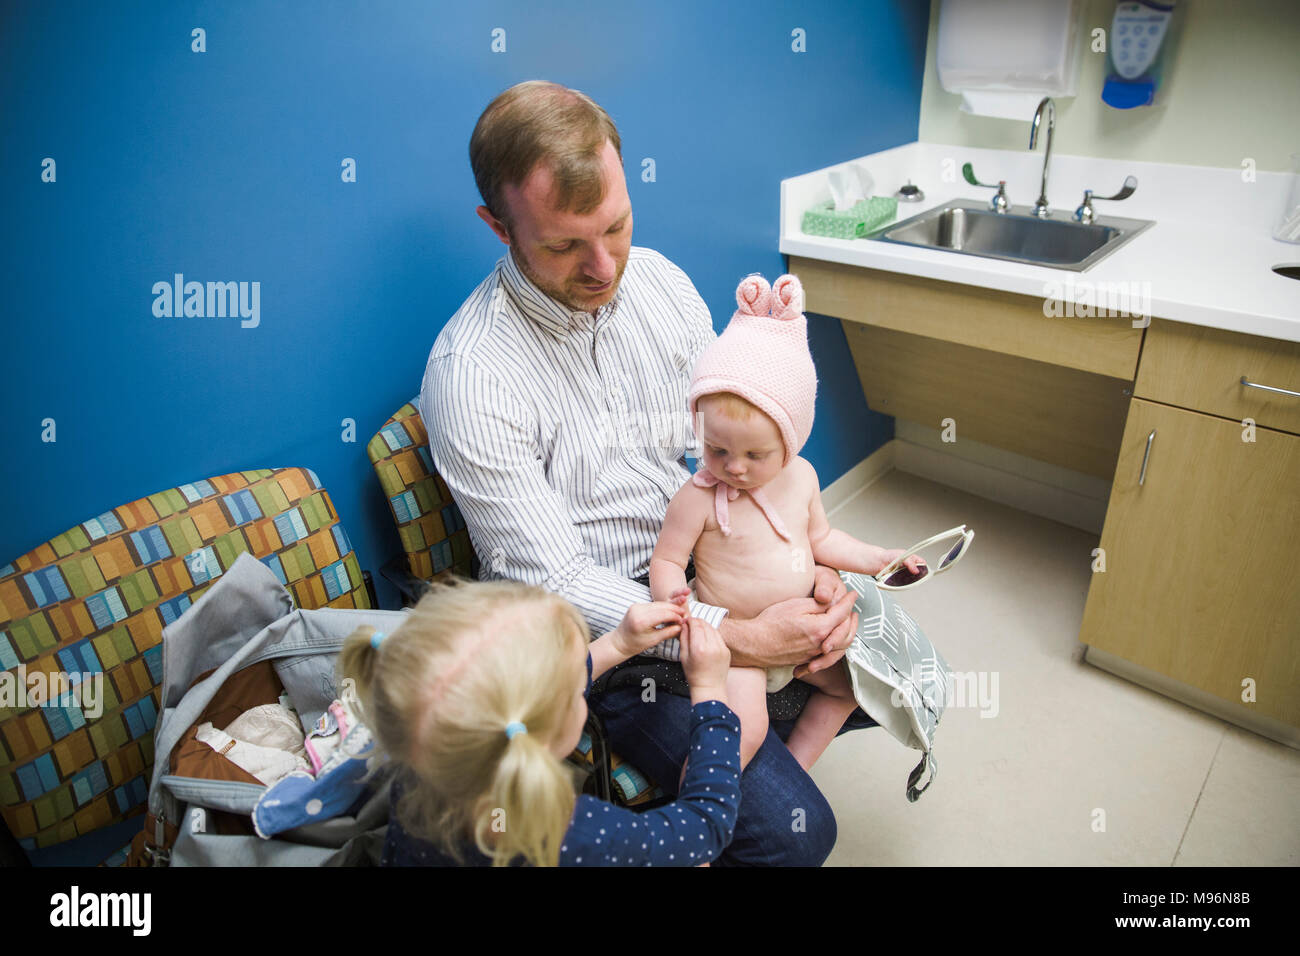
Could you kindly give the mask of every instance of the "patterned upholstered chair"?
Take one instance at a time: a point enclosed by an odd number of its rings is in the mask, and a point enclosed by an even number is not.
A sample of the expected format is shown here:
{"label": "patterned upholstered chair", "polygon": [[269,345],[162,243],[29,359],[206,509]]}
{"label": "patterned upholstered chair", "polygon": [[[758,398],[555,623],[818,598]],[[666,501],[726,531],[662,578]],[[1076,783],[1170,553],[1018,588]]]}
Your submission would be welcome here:
{"label": "patterned upholstered chair", "polygon": [[[384,566],[382,572],[412,604],[423,593],[422,582],[451,574],[477,579],[479,567],[463,518],[446,485],[433,467],[425,428],[414,402],[409,402],[396,411],[368,443],[367,450],[395,520],[405,553]],[[611,753],[599,721],[593,713],[574,757],[592,771],[591,790],[602,799],[612,799],[630,806],[650,805],[664,796],[640,771]]]}
{"label": "patterned upholstered chair", "polygon": [[251,552],[276,573],[299,607],[372,607],[373,598],[329,497],[312,471],[300,467],[240,472],[191,483],[142,498],[86,521],[0,568],[0,661],[8,687],[0,685],[0,811],[7,829],[32,863],[122,864],[131,838],[140,828],[153,759],[152,736],[158,710],[162,660],[161,631],[190,607],[242,552]]}
{"label": "patterned upholstered chair", "polygon": [[388,502],[404,552],[387,563],[380,571],[412,604],[422,595],[424,582],[454,574],[477,580],[480,562],[473,548],[465,522],[445,482],[434,468],[429,451],[426,432],[414,403],[407,403],[390,418],[368,443],[367,452]]}

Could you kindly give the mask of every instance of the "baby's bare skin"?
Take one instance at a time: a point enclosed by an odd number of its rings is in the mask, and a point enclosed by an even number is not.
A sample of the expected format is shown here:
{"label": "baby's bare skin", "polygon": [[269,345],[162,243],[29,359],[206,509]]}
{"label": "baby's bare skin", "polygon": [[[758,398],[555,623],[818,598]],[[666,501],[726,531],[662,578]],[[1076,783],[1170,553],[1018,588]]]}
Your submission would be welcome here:
{"label": "baby's bare skin", "polygon": [[[768,508],[775,512],[791,539],[783,539],[746,490],[728,502],[729,536],[723,533],[717,519],[716,487],[701,487],[689,481],[670,502],[650,568],[652,598],[667,600],[684,581],[684,564],[694,551],[696,598],[746,617],[756,617],[773,603],[811,595],[815,584],[815,551],[811,530],[822,547],[833,532],[826,523],[815,468],[798,455],[760,486]],[[805,678],[820,689],[809,701],[789,741],[790,751],[806,770],[817,759],[855,705],[846,670],[841,666]],[[766,674],[762,668],[732,667],[727,680],[728,698],[741,723],[741,762],[746,765],[767,735]],[[751,482],[736,480],[736,486],[745,489]],[[841,557],[855,558],[841,549]]]}
{"label": "baby's bare skin", "polygon": [[770,605],[792,598],[811,596],[814,587],[815,566],[808,536],[812,496],[820,493],[814,468],[804,459],[798,456],[762,489],[767,501],[782,520],[792,540],[783,540],[747,492],[728,502],[731,536],[724,535],[717,523],[714,504],[715,489],[688,484],[679,491],[694,526],[696,515],[703,527],[694,546],[697,600],[726,608],[743,619],[756,617]]}

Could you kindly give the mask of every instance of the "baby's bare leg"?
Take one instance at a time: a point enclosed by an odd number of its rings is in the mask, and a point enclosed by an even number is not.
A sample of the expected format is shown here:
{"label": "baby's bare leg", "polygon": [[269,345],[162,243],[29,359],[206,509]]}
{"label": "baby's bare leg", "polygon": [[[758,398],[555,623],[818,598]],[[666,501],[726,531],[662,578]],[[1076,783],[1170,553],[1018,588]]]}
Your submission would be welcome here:
{"label": "baby's bare leg", "polygon": [[740,756],[742,769],[746,766],[763,743],[768,731],[768,720],[766,682],[766,673],[762,668],[744,667],[731,667],[728,673],[726,687],[730,706],[740,719],[741,728]]}
{"label": "baby's bare leg", "polygon": [[842,661],[830,668],[801,678],[818,690],[810,697],[787,741],[788,749],[805,771],[809,770],[834,738],[857,705],[846,664]]}

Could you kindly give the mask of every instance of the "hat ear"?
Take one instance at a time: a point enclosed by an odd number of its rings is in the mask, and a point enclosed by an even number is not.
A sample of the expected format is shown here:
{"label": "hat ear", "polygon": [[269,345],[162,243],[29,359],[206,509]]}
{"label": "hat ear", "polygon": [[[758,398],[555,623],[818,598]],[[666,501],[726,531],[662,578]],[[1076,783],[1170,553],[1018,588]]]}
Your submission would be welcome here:
{"label": "hat ear", "polygon": [[773,318],[785,320],[792,320],[802,316],[804,299],[801,283],[796,276],[788,274],[780,277],[772,288],[773,304],[772,312]]}
{"label": "hat ear", "polygon": [[741,281],[736,291],[736,298],[740,312],[744,314],[765,316],[770,313],[772,306],[772,292],[766,280],[759,274],[752,274]]}

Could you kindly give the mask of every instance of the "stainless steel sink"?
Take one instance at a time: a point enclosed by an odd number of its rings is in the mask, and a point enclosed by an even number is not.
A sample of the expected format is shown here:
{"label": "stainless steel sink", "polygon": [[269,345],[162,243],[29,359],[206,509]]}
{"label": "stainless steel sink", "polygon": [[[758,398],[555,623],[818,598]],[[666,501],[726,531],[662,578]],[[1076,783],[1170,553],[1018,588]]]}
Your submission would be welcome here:
{"label": "stainless steel sink", "polygon": [[991,211],[987,205],[974,200],[953,200],[940,206],[883,229],[871,237],[876,240],[1021,263],[1075,271],[1084,271],[1119,248],[1152,225],[1153,221],[1098,216],[1091,225],[1074,222],[1061,213],[1059,219],[1035,217],[1028,206],[1011,206],[1009,212],[1001,214]]}

